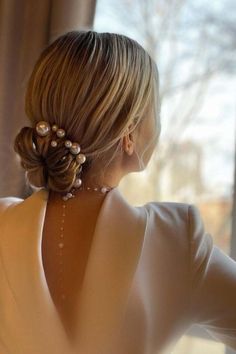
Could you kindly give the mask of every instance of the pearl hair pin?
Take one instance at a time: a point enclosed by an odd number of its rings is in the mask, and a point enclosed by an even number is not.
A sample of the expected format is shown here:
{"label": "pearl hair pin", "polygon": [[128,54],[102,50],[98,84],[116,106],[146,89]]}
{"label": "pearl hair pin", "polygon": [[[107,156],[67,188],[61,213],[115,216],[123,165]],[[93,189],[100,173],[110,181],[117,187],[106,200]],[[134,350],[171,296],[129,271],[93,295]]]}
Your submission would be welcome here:
{"label": "pearl hair pin", "polygon": [[[38,135],[44,137],[48,135],[51,131],[56,134],[58,138],[66,138],[66,133],[63,128],[59,128],[57,124],[50,125],[47,121],[39,121],[36,125],[36,131]],[[75,156],[76,162],[81,166],[86,160],[85,154],[81,153],[81,148],[78,142],[73,142],[67,138],[64,143],[64,146],[69,149],[70,153]],[[76,178],[75,182],[71,190],[61,197],[65,201],[75,196],[74,193],[77,189],[82,189],[82,181],[80,178]],[[104,194],[113,188],[109,187],[103,186],[101,187],[88,187],[85,189],[90,190],[99,191]],[[56,140],[52,139],[50,143],[52,147],[56,148],[58,144]],[[62,159],[66,158],[65,155]],[[81,172],[81,169],[78,171]]]}

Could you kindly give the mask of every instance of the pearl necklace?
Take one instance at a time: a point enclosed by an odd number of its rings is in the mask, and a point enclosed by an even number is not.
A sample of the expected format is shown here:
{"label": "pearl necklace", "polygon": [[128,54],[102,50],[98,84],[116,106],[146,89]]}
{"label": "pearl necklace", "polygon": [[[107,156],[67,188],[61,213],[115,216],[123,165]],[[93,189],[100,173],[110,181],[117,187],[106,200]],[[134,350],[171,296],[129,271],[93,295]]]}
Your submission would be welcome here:
{"label": "pearl necklace", "polygon": [[66,201],[71,198],[75,197],[74,193],[76,189],[77,190],[85,190],[98,192],[103,194],[107,193],[115,187],[104,187],[106,186],[98,187],[87,187],[81,186],[78,188],[72,188],[72,190],[62,197],[63,202],[62,207],[62,216],[60,228],[60,236],[58,244],[59,252],[58,250],[59,260],[59,271],[60,291],[61,293],[60,298],[63,303],[66,298],[66,293],[65,289],[63,285],[63,250],[65,245],[64,240],[64,227],[66,212]]}
{"label": "pearl necklace", "polygon": [[66,201],[71,198],[75,197],[74,192],[77,190],[82,190],[95,191],[102,192],[100,193],[104,194],[108,192],[115,187],[108,187],[104,186],[100,187],[84,187],[81,185],[78,187],[73,187],[70,192],[68,192],[64,195],[62,197],[63,200]]}

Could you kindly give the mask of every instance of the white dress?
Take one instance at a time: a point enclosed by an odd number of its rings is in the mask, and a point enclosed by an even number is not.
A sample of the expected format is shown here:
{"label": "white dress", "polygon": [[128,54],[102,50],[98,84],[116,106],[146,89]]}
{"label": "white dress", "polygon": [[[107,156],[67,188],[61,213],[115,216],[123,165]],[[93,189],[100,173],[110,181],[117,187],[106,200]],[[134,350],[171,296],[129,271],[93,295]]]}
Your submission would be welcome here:
{"label": "white dress", "polygon": [[84,279],[77,315],[77,344],[71,347],[50,294],[42,264],[42,233],[47,203],[48,193],[47,189],[41,189],[25,199],[13,197],[0,198],[0,354],[148,354],[169,353],[178,339],[195,323],[201,325],[215,338],[236,349],[236,262],[214,245],[211,235],[206,232],[198,208],[192,204],[172,202],[149,202],[142,206],[130,206],[116,187],[107,194],[101,207],[97,221]]}

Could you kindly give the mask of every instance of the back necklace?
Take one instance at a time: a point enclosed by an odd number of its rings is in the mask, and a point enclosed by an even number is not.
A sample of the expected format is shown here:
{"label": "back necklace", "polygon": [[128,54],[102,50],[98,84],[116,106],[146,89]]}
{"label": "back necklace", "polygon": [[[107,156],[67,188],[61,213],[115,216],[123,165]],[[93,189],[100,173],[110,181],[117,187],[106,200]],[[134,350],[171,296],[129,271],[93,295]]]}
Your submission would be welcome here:
{"label": "back necklace", "polygon": [[60,226],[60,230],[59,237],[57,245],[58,249],[59,261],[58,274],[60,289],[60,298],[61,302],[65,301],[67,296],[65,286],[64,288],[63,279],[63,251],[66,246],[66,242],[64,237],[65,225],[65,221],[67,202],[69,199],[75,197],[75,193],[74,195],[75,190],[86,190],[90,192],[95,192],[103,194],[103,195],[107,193],[113,189],[115,187],[105,187],[107,186],[94,187],[84,186],[82,185],[78,188],[74,188],[69,192],[65,195],[62,196],[63,203],[62,204],[62,216]]}

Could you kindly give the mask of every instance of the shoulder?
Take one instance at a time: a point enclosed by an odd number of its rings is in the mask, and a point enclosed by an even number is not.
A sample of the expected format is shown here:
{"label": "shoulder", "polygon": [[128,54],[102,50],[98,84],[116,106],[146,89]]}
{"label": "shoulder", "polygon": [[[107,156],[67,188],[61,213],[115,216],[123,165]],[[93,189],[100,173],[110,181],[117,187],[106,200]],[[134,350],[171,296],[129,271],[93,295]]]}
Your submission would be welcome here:
{"label": "shoulder", "polygon": [[152,218],[153,222],[164,223],[170,226],[183,225],[189,224],[189,208],[191,204],[179,202],[164,201],[160,202],[157,202],[151,201],[142,206],[148,211],[149,217],[151,217]]}
{"label": "shoulder", "polygon": [[163,202],[152,202],[146,203],[143,207],[148,212],[149,228],[154,239],[158,238],[159,240],[163,240],[163,243],[178,245],[182,244],[184,247],[188,247],[190,252],[194,254],[194,249],[196,249],[202,245],[208,244],[208,248],[212,248],[212,238],[205,230],[204,222],[199,208],[195,204],[165,201]]}
{"label": "shoulder", "polygon": [[17,204],[23,201],[24,199],[17,197],[12,196],[9,196],[5,197],[1,197],[0,200],[0,214],[4,212],[6,209],[12,205]]}
{"label": "shoulder", "polygon": [[190,226],[189,209],[191,204],[187,203],[166,201],[160,202],[149,202],[141,206],[146,209],[148,220],[149,239],[152,244],[158,245],[158,250],[162,251],[164,255],[164,249],[169,254],[173,254],[185,256],[189,253],[190,249]]}

